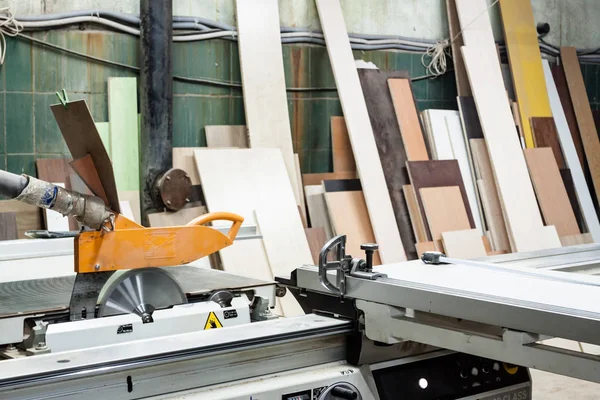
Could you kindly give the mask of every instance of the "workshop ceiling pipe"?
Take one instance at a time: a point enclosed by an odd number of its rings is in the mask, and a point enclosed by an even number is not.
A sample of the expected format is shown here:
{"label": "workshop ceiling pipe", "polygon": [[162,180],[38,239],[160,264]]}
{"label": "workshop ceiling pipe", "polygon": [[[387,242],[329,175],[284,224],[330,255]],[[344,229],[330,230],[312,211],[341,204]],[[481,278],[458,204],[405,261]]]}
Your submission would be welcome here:
{"label": "workshop ceiling pipe", "polygon": [[153,197],[153,187],[158,176],[172,167],[172,144],[173,130],[172,126],[173,106],[173,88],[171,46],[173,33],[172,28],[173,15],[172,10],[172,0],[140,0],[140,14],[141,24],[140,101],[141,123],[140,152],[141,158],[140,177],[142,224],[148,226],[147,213],[157,209],[157,201]]}

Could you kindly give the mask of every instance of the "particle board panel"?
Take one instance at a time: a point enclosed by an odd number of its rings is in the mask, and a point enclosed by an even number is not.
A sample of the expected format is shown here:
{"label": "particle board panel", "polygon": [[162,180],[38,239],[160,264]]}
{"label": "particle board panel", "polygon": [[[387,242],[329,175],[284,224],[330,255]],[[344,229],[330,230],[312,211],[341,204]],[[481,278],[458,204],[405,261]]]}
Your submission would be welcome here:
{"label": "particle board panel", "polygon": [[409,79],[389,79],[387,81],[395,112],[398,125],[401,133],[407,160],[412,161],[430,160],[427,150],[420,121],[418,115],[414,97]]}
{"label": "particle board panel", "polygon": [[320,252],[327,241],[328,240],[324,229],[320,227],[315,227],[313,228],[305,228],[305,234],[306,234],[314,265],[318,265]]}
{"label": "particle board panel", "polygon": [[560,236],[560,240],[563,247],[594,243],[591,233],[584,233],[580,234],[565,236]]}
{"label": "particle board panel", "polygon": [[[398,218],[403,222],[403,232],[412,237],[412,232],[407,223],[408,215],[401,192],[401,187],[406,181],[396,187],[387,184],[365,101],[362,91],[339,0],[315,0],[338,92],[346,122],[359,176],[363,187],[364,197],[376,240],[379,245],[379,254],[383,262],[392,263],[406,260],[406,255],[399,231],[399,225],[390,223]],[[388,189],[389,185],[398,196],[394,196],[394,205],[405,208],[395,212]],[[404,242],[408,246],[412,246],[414,239],[410,242]]]}
{"label": "particle board panel", "polygon": [[553,90],[550,87],[551,84],[555,88],[562,107],[562,113],[563,113],[577,153],[580,163],[584,171],[587,171],[587,165],[585,157],[585,152],[579,131],[579,129],[567,83],[565,73],[562,65],[556,64],[552,65],[551,70],[554,85],[550,79],[546,67],[547,61],[543,61],[547,86],[551,100],[551,106],[555,120],[557,119],[555,108],[558,106],[552,104],[552,94]]}
{"label": "particle board panel", "polygon": [[558,138],[558,134],[554,120],[552,117],[532,117],[530,125],[535,139],[536,147],[547,147],[551,148],[554,155],[554,157],[559,168],[564,168],[565,166],[564,159]]}
{"label": "particle board panel", "polygon": [[483,209],[490,232],[492,248],[495,251],[510,251],[511,247],[505,222],[503,216],[496,188],[493,181],[483,180],[478,180],[477,182]]}
{"label": "particle board panel", "polygon": [[278,0],[258,0],[254,1],[236,0],[236,14],[238,33],[238,43],[243,90],[244,106],[250,148],[279,148],[282,153],[288,175],[297,204],[301,204],[295,170],[292,140],[284,71],[280,31]]}
{"label": "particle board panel", "polygon": [[568,198],[576,218],[579,229],[582,232],[586,232],[587,228],[584,217],[582,213],[580,205],[578,199],[571,172],[568,168],[560,169],[561,178],[567,192]]}
{"label": "particle board panel", "polygon": [[448,257],[463,259],[471,259],[475,258],[486,257],[487,253],[480,234],[475,228],[471,230],[450,231],[442,233],[442,240],[445,252]]}
{"label": "particle board panel", "polygon": [[446,0],[446,7],[452,51],[452,59],[454,67],[457,90],[458,96],[471,96],[471,90],[465,68],[460,49],[464,44],[460,27],[460,23],[458,18],[455,0]]}
{"label": "particle board panel", "polygon": [[[428,242],[427,232],[424,224],[423,217],[419,209],[417,198],[412,185],[403,185],[403,191],[407,205],[411,222],[412,229],[417,241],[417,246],[419,243]],[[418,247],[417,252],[419,256]]]}
{"label": "particle board panel", "polygon": [[473,96],[462,96],[458,98],[458,106],[467,139],[483,139],[484,137],[476,107]]}
{"label": "particle board panel", "polygon": [[90,112],[84,99],[68,103],[67,109],[61,104],[52,105],[51,109],[71,154],[74,159],[79,159],[90,154],[95,165],[109,201],[109,205],[112,210],[119,212],[119,202],[111,160],[108,155],[97,130]]}
{"label": "particle board panel", "polygon": [[325,194],[322,184],[317,185],[309,185],[304,187],[306,196],[307,207],[310,220],[310,226],[314,228],[321,228],[324,230],[327,240],[333,237],[330,221],[325,201],[324,192]]}
{"label": "particle board panel", "polygon": [[521,252],[553,248],[559,240],[545,230],[535,196],[532,183],[529,177],[521,146],[512,117],[509,103],[505,91],[499,66],[495,58],[483,57],[478,48],[471,48],[467,45],[462,49],[485,139],[506,224],[513,251]]}
{"label": "particle board panel", "polygon": [[344,117],[338,116],[333,116],[331,119],[332,153],[333,157],[333,167],[335,172],[339,172],[356,171],[356,165],[353,154]]}
{"label": "particle board panel", "polygon": [[245,125],[207,125],[205,128],[207,147],[214,148],[249,148],[247,133]]}
{"label": "particle board panel", "polygon": [[5,240],[14,240],[18,239],[17,218],[16,213],[12,212],[0,212],[0,241]]}
{"label": "particle board panel", "polygon": [[202,148],[198,147],[174,147],[172,151],[173,153],[173,168],[180,169],[188,173],[190,177],[192,185],[200,185],[200,179],[198,174],[194,157],[194,151]]}
{"label": "particle board panel", "polygon": [[420,192],[427,221],[431,234],[432,240],[440,240],[443,232],[469,229],[470,226],[465,206],[459,186],[449,186],[447,187],[439,187],[421,188]]}
{"label": "particle board panel", "polygon": [[356,171],[347,171],[345,172],[321,173],[316,173],[302,174],[302,178],[304,186],[308,186],[321,185],[324,180],[354,179],[359,178]]}
{"label": "particle board panel", "polygon": [[[463,200],[463,205],[468,204],[468,198],[462,178],[459,165],[456,160],[433,160],[429,161],[419,161],[407,162],[407,166],[413,188],[417,196],[417,201],[422,214],[424,214],[424,207],[421,194],[421,189],[426,188],[452,186],[458,186]],[[470,228],[475,228],[474,220],[470,208],[466,208],[466,211]],[[426,229],[428,229],[430,238],[431,232],[426,220]]]}
{"label": "particle board panel", "polygon": [[[355,257],[362,257],[364,251],[360,249],[361,244],[375,242],[375,238],[369,217],[364,196],[362,191],[352,191],[350,192],[337,192],[325,193],[325,198],[335,235],[346,235],[347,239],[346,246],[346,253]],[[374,265],[380,265],[381,261],[380,254],[376,252],[373,258]]]}
{"label": "particle board panel", "polygon": [[500,0],[499,2],[502,22],[513,82],[514,89],[520,113],[523,134],[527,148],[534,148],[535,144],[531,122],[532,117],[551,117],[552,115],[543,72],[537,30],[530,1],[514,0]]}
{"label": "particle board panel", "polygon": [[541,148],[525,149],[525,157],[537,197],[546,225],[554,225],[560,237],[561,236],[567,236],[581,233],[574,214],[558,167],[551,148]]}
{"label": "particle board panel", "polygon": [[13,213],[16,215],[17,223],[17,233],[18,239],[26,239],[25,232],[29,230],[43,230],[42,209],[16,200],[0,200],[0,212],[5,213]]}
{"label": "particle board panel", "polygon": [[111,158],[115,175],[115,182],[119,191],[140,191],[140,157],[139,126],[137,106],[137,78],[131,77],[110,77],[108,81],[108,111],[110,131],[110,138]]}
{"label": "particle board panel", "polygon": [[586,164],[581,164],[572,133],[569,129],[569,124],[566,117],[561,99],[548,62],[544,60],[544,71],[552,109],[562,150],[565,158],[565,164],[570,170],[577,197],[584,220],[588,230],[592,235],[594,242],[600,242],[600,225],[585,177],[583,168]]}
{"label": "particle board panel", "polygon": [[373,131],[380,162],[382,168],[400,236],[406,252],[410,258],[417,257],[413,245],[415,239],[409,226],[408,213],[401,190],[403,185],[408,183],[408,179],[404,165],[406,158],[406,154],[399,123],[388,86],[388,79],[399,79],[408,77],[407,72],[399,71],[386,72],[375,69],[359,69],[358,73],[364,97],[366,101],[369,118]]}
{"label": "particle board panel", "polygon": [[561,47],[561,58],[578,126],[595,191],[596,199],[600,200],[600,144],[589,101],[579,62],[575,47]]}
{"label": "particle board panel", "polygon": [[444,249],[441,240],[437,240],[435,241],[422,242],[416,243],[417,254],[420,259],[422,255],[425,252],[431,251],[444,252]]}
{"label": "particle board panel", "polygon": [[151,227],[161,227],[180,226],[185,225],[194,219],[202,215],[207,213],[206,207],[202,206],[196,206],[194,207],[186,207],[174,212],[164,212],[148,214],[149,223]]}

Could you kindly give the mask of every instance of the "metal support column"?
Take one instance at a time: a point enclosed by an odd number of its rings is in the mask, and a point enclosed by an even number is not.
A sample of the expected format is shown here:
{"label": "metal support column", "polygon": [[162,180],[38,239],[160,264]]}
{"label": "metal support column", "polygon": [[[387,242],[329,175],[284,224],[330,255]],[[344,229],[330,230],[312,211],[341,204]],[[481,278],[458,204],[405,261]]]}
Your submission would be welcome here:
{"label": "metal support column", "polygon": [[172,34],[172,0],[140,0],[141,31],[140,96],[141,124],[140,153],[141,157],[140,174],[142,224],[148,226],[147,214],[156,207],[152,192],[154,183],[159,175],[172,167],[172,111],[173,89],[171,52]]}

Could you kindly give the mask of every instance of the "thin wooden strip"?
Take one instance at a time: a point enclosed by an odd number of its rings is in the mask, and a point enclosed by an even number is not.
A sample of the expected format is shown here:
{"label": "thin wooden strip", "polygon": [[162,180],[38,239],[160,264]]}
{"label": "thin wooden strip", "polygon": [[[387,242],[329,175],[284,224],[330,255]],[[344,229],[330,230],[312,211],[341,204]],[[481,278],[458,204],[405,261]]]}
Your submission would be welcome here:
{"label": "thin wooden strip", "polygon": [[[244,107],[250,148],[280,148],[297,204],[301,204],[294,163],[292,137],[290,124],[281,41],[278,4],[277,0],[258,0],[254,1],[236,0],[236,16],[238,31],[238,41],[244,101]],[[260,27],[256,24],[260,20]]]}
{"label": "thin wooden strip", "polygon": [[332,151],[334,172],[347,172],[349,171],[354,172],[356,171],[356,165],[345,122],[344,117],[338,116],[331,116]]}
{"label": "thin wooden strip", "polygon": [[333,237],[331,225],[325,202],[324,191],[323,185],[309,185],[304,187],[305,190],[308,212],[310,219],[310,226],[314,228],[323,228],[327,239],[329,239]]}
{"label": "thin wooden strip", "polygon": [[109,117],[111,158],[115,175],[115,182],[119,191],[140,191],[140,170],[139,141],[137,101],[137,78],[122,77],[116,78],[108,78],[108,113]]}
{"label": "thin wooden strip", "polygon": [[445,252],[445,254],[449,257],[464,259],[470,259],[488,256],[479,232],[475,229],[472,230],[453,231],[443,232],[442,235],[442,240]]}
{"label": "thin wooden strip", "polygon": [[[365,243],[372,243],[375,239],[372,226],[368,214],[365,199],[362,191],[353,191],[349,192],[337,192],[325,193],[325,197],[328,210],[332,223],[335,235],[346,235],[347,239],[346,246],[346,253],[355,257],[362,257],[363,252],[359,247]],[[373,261],[374,265],[381,265],[381,260],[379,254],[375,252]]]}
{"label": "thin wooden strip", "polygon": [[324,180],[354,179],[358,178],[357,172],[351,171],[345,172],[323,173],[317,173],[303,174],[302,178],[304,186],[321,185]]}
{"label": "thin wooden strip", "polygon": [[388,84],[396,115],[397,122],[399,126],[404,146],[406,152],[407,160],[412,161],[430,160],[425,143],[421,126],[412,90],[409,79],[388,79]]}
{"label": "thin wooden strip", "polygon": [[561,243],[563,247],[568,246],[572,246],[584,244],[589,244],[594,243],[591,233],[586,233],[582,234],[579,234],[567,236],[560,236]]}
{"label": "thin wooden strip", "polygon": [[532,117],[530,123],[535,139],[536,147],[547,147],[551,148],[558,166],[560,168],[564,168],[565,166],[564,158],[562,153],[554,118],[550,117]]}
{"label": "thin wooden strip", "polygon": [[525,157],[536,193],[537,197],[546,225],[554,225],[560,237],[561,236],[566,236],[580,233],[570,202],[551,148],[543,148],[525,149]]}
{"label": "thin wooden strip", "polygon": [[541,56],[531,2],[519,0],[499,0],[505,39],[516,96],[518,104],[525,143],[527,148],[533,148],[535,143],[531,126],[531,118],[538,117],[552,117],[541,61]]}
{"label": "thin wooden strip", "polygon": [[186,207],[174,212],[164,212],[148,214],[149,223],[151,227],[160,227],[181,226],[185,225],[194,219],[202,215],[207,213],[206,207],[202,206],[197,206],[195,207]]}
{"label": "thin wooden strip", "polygon": [[452,58],[455,74],[458,96],[471,96],[471,90],[465,68],[460,49],[464,44],[460,27],[460,24],[457,13],[455,0],[446,0],[446,6],[452,51]]}
{"label": "thin wooden strip", "polygon": [[300,160],[298,154],[294,154],[294,160],[296,179],[296,183],[298,187],[296,189],[300,196],[300,201],[298,205],[299,210],[305,226],[306,228],[307,214],[307,210],[304,191],[303,192],[302,177],[301,168],[300,164]]}
{"label": "thin wooden strip", "polygon": [[18,239],[17,218],[16,213],[12,212],[0,212],[0,241],[7,240],[14,240]]}
{"label": "thin wooden strip", "polygon": [[470,227],[464,203],[458,186],[444,187],[421,188],[420,191],[425,213],[433,240],[440,240],[442,232],[470,229]]}
{"label": "thin wooden strip", "polygon": [[558,236],[552,238],[545,229],[543,234],[539,233],[542,229],[543,225],[530,178],[513,121],[507,97],[503,95],[504,89],[499,65],[494,57],[483,57],[479,48],[462,47],[465,61],[486,142],[502,208],[513,251],[532,251],[550,248],[559,243]]}
{"label": "thin wooden strip", "polygon": [[207,125],[205,128],[207,147],[214,148],[249,148],[246,126],[244,125]]}
{"label": "thin wooden strip", "polygon": [[[389,223],[398,217],[404,220],[407,215],[407,210],[402,214],[395,215],[379,156],[364,97],[361,88],[339,0],[316,0],[319,17],[324,34],[328,52],[348,130],[358,171],[363,187],[364,196],[376,239],[379,245],[379,253],[384,263],[392,263],[406,260],[403,244],[399,234],[398,225]],[[395,204],[403,204],[400,186],[393,189],[398,191],[399,198]],[[412,231],[408,227],[408,234],[412,235]]]}
{"label": "thin wooden strip", "polygon": [[[403,185],[403,191],[407,205],[412,226],[414,234],[418,243],[428,242],[427,233],[424,224],[423,218],[420,212],[419,207],[417,202],[417,198],[412,185]],[[418,248],[416,253],[419,253]]]}
{"label": "thin wooden strip", "polygon": [[575,47],[561,47],[561,58],[578,125],[587,161],[594,186],[596,197],[600,201],[600,140],[599,140],[584,82]]}
{"label": "thin wooden strip", "polygon": [[578,155],[573,138],[569,130],[569,126],[560,100],[558,91],[553,79],[548,61],[544,61],[544,69],[551,105],[557,128],[558,136],[565,159],[566,166],[570,169],[578,200],[588,230],[592,235],[594,242],[600,242],[600,225],[585,177],[582,167],[586,164],[580,164]]}
{"label": "thin wooden strip", "polygon": [[561,178],[567,192],[570,204],[573,210],[580,232],[587,232],[587,226],[578,200],[574,182],[572,177],[571,172],[568,168],[560,169]]}
{"label": "thin wooden strip", "polygon": [[505,250],[510,252],[511,246],[498,197],[495,185],[491,182],[483,180],[478,180],[477,182],[484,212],[487,220],[491,238],[493,250],[498,251]]}
{"label": "thin wooden strip", "polygon": [[16,200],[0,200],[0,210],[4,213],[15,213],[17,221],[17,234],[19,239],[26,239],[25,232],[29,230],[39,230],[43,229],[42,213],[42,209]]}
{"label": "thin wooden strip", "polygon": [[305,231],[312,256],[314,265],[318,265],[320,252],[327,241],[324,229],[320,227],[315,227],[311,228],[306,228]]}

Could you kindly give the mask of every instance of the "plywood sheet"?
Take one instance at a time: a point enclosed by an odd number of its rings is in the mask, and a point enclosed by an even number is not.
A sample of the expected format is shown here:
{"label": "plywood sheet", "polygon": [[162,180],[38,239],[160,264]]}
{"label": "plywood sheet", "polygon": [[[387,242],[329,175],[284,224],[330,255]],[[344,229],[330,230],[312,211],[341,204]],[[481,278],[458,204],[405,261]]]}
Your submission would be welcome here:
{"label": "plywood sheet", "polygon": [[111,158],[115,175],[115,182],[119,191],[140,191],[140,170],[139,135],[137,91],[137,78],[131,77],[110,77],[108,81],[108,110],[110,130],[110,138]]}
{"label": "plywood sheet", "polygon": [[388,79],[388,84],[395,111],[407,158],[410,161],[416,161],[429,160],[428,152],[426,147],[413,93],[409,79]]}
{"label": "plywood sheet", "polygon": [[188,173],[190,177],[192,185],[200,185],[200,179],[196,167],[194,156],[194,151],[202,148],[198,147],[173,147],[173,168],[180,169]]}
{"label": "plywood sheet", "polygon": [[42,213],[42,209],[16,200],[0,200],[0,211],[4,213],[12,213],[16,214],[18,239],[26,239],[25,232],[29,230],[39,230],[43,229]]}
{"label": "plywood sheet", "polygon": [[554,155],[554,157],[559,168],[565,168],[564,158],[561,150],[554,118],[550,117],[533,117],[530,122],[531,128],[535,138],[535,143],[536,147],[547,147],[551,148]]}
{"label": "plywood sheet", "polygon": [[460,24],[457,13],[455,0],[446,0],[446,9],[447,13],[452,52],[452,58],[455,74],[455,76],[458,96],[471,96],[471,90],[465,68],[460,49],[464,44],[461,32]]}
{"label": "plywood sheet", "polygon": [[318,227],[316,228],[306,228],[305,231],[313,260],[314,265],[318,265],[320,252],[327,241],[328,240],[325,234],[325,229]]}
{"label": "plywood sheet", "polygon": [[[399,230],[399,225],[390,223],[398,218],[407,222],[408,215],[400,189],[406,181],[391,189],[398,191],[393,203],[405,207],[401,214],[394,210],[384,174],[366,104],[361,88],[339,0],[315,0],[337,88],[348,130],[358,171],[363,187],[364,197],[376,240],[379,245],[379,253],[383,262],[392,263],[407,260]],[[412,236],[411,228],[407,226],[407,234]],[[413,242],[406,244],[411,247]]]}
{"label": "plywood sheet", "polygon": [[340,116],[333,116],[331,119],[332,153],[333,157],[333,167],[335,172],[339,172],[356,171],[356,166],[344,118]]}
{"label": "plywood sheet", "polygon": [[418,205],[417,198],[412,185],[403,185],[403,191],[407,205],[411,222],[411,225],[418,244],[419,243],[427,242],[428,240],[427,234],[424,223],[423,218]]}
{"label": "plywood sheet", "polygon": [[119,204],[117,190],[113,171],[111,161],[102,142],[95,125],[90,112],[84,99],[68,103],[68,108],[64,108],[62,104],[52,105],[51,109],[71,154],[74,159],[78,159],[90,154],[95,165],[109,201],[110,208],[115,211],[119,212]]}
{"label": "plywood sheet", "polygon": [[202,206],[197,206],[195,207],[187,207],[175,212],[164,212],[148,214],[149,222],[151,227],[159,227],[180,226],[185,225],[194,219],[202,215],[207,213],[206,207]]}
{"label": "plywood sheet", "polygon": [[494,57],[483,57],[480,49],[467,46],[462,48],[465,61],[487,146],[502,209],[505,219],[512,249],[519,252],[552,248],[558,240],[549,240],[549,236],[540,233],[543,224],[516,130],[513,121],[508,100],[506,96],[499,65]]}
{"label": "plywood sheet", "polygon": [[446,255],[453,258],[466,259],[478,258],[488,256],[480,234],[477,230],[473,229],[474,230],[450,231],[442,233],[442,240]]}
{"label": "plywood sheet", "polygon": [[205,128],[207,147],[214,148],[249,148],[247,133],[245,125],[207,125]]}
{"label": "plywood sheet", "polygon": [[564,236],[574,235],[580,233],[570,202],[551,148],[544,148],[525,149],[525,157],[536,193],[537,197],[546,225],[554,225],[559,235]]}
{"label": "plywood sheet", "polygon": [[543,72],[537,32],[531,2],[519,0],[500,0],[499,2],[506,45],[508,53],[514,88],[521,118],[522,130],[527,148],[533,148],[535,144],[531,122],[531,118],[538,117],[551,117],[552,115]]}
{"label": "plywood sheet", "polygon": [[579,234],[567,236],[560,236],[560,240],[563,247],[595,243],[590,233],[585,233],[583,234]]}
{"label": "plywood sheet", "polygon": [[319,184],[320,185],[309,185],[304,187],[306,196],[307,207],[310,220],[310,226],[314,228],[321,228],[324,230],[326,238],[329,239],[333,237],[330,221],[325,201],[323,185]]}
{"label": "plywood sheet", "polygon": [[561,58],[567,82],[585,153],[597,199],[600,200],[600,144],[589,101],[579,62],[575,47],[561,47]]}
{"label": "plywood sheet", "polygon": [[[370,220],[367,211],[365,199],[362,191],[352,191],[350,192],[339,192],[325,193],[325,196],[328,209],[335,235],[346,235],[347,239],[346,246],[346,253],[355,257],[362,257],[365,252],[359,248],[362,244],[375,242],[375,238]],[[373,260],[374,265],[381,265],[381,260],[379,254],[375,252]]]}
{"label": "plywood sheet", "polygon": [[461,192],[458,186],[450,186],[448,187],[439,187],[421,188],[420,192],[428,225],[430,229],[433,240],[440,240],[442,232],[470,229],[470,226]]}
{"label": "plywood sheet", "polygon": [[5,240],[17,240],[18,236],[17,222],[16,213],[12,212],[0,212],[0,241]]}
{"label": "plywood sheet", "polygon": [[243,90],[245,115],[250,148],[280,148],[297,205],[301,203],[294,163],[292,138],[285,82],[279,20],[278,0],[258,0],[254,1],[236,0],[236,16],[238,31],[238,43]]}
{"label": "plywood sheet", "polygon": [[433,251],[442,252],[443,254],[444,250],[441,240],[435,240],[437,241],[433,241],[416,243],[416,247],[419,259],[423,254],[424,252]]}
{"label": "plywood sheet", "polygon": [[409,226],[407,209],[401,190],[402,186],[408,183],[408,178],[406,174],[404,163],[407,158],[398,120],[388,86],[388,79],[407,78],[407,72],[399,71],[386,72],[375,69],[359,69],[358,72],[363,94],[366,101],[369,118],[372,127],[381,165],[384,175],[401,239],[409,259],[415,258],[416,254],[413,245],[415,239]]}
{"label": "plywood sheet", "polygon": [[585,178],[583,166],[580,162],[573,137],[569,127],[558,91],[553,79],[548,62],[544,60],[544,71],[552,109],[562,150],[565,157],[565,164],[570,170],[578,201],[588,230],[592,235],[594,242],[600,242],[600,225]]}
{"label": "plywood sheet", "polygon": [[358,172],[349,171],[345,172],[323,173],[313,173],[303,174],[302,178],[304,186],[321,185],[324,180],[354,179],[358,178]]}

